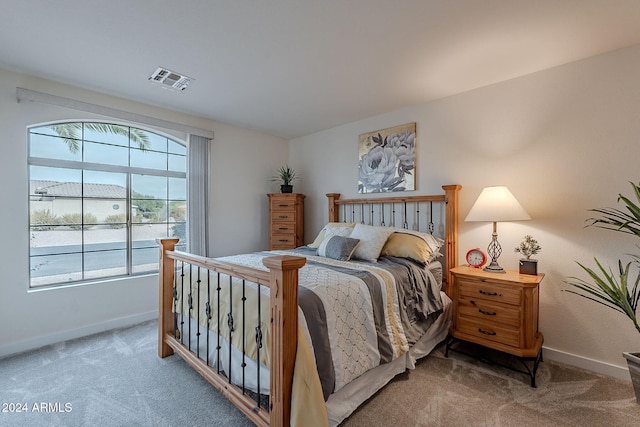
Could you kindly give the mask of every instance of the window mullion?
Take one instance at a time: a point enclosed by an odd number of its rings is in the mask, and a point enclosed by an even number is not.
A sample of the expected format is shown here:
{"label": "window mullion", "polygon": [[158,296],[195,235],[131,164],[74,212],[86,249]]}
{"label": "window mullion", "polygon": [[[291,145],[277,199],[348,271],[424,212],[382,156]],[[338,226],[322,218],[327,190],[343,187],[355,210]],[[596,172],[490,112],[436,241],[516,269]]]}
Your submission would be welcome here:
{"label": "window mullion", "polygon": [[[81,216],[80,220],[81,228],[81,249],[82,253],[81,258],[81,272],[82,280],[86,280],[85,261],[86,256],[85,247],[85,238],[84,215],[84,209],[85,205],[84,194],[85,171],[86,170],[82,169],[81,174],[80,194],[81,202]],[[81,160],[84,161],[85,139],[85,126],[83,122],[81,130],[81,137],[80,141],[81,145]]]}
{"label": "window mullion", "polygon": [[133,267],[132,265],[133,261],[132,250],[133,226],[132,203],[132,194],[131,173],[127,173],[127,203],[127,232],[126,253],[127,275],[131,275],[133,271]]}

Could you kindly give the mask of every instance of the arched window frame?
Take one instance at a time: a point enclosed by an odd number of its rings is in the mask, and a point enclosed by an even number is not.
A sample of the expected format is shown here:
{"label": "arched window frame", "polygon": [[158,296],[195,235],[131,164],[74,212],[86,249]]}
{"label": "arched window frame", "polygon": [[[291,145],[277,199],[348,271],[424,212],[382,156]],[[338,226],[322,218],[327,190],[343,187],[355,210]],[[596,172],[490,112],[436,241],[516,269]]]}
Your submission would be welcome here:
{"label": "arched window frame", "polygon": [[[28,153],[29,179],[30,287],[55,286],[98,281],[120,277],[125,277],[158,272],[158,263],[156,237],[176,236],[181,238],[181,249],[187,249],[187,205],[188,199],[187,182],[188,146],[187,142],[158,130],[114,120],[66,120],[31,125],[28,129],[29,148]],[[102,125],[106,124],[128,129],[134,129],[153,138],[151,145],[144,151],[132,144],[130,136],[125,148],[122,142],[122,135],[101,141],[90,140],[87,123]],[[53,134],[52,127],[71,123],[80,124],[82,131],[79,138],[80,152],[69,157],[61,149],[46,156],[46,142],[35,141],[34,135],[53,145],[64,145],[64,138],[59,135],[44,135],[36,130],[48,129]],[[64,221],[55,221],[57,214],[52,212],[50,224],[34,220],[34,205],[45,200],[52,206],[56,197],[71,206]],[[55,171],[81,177],[59,185],[33,185],[34,179]],[[111,164],[98,151],[111,149],[120,153],[127,151],[126,165],[122,161]],[[146,184],[151,192],[162,179],[166,180],[166,197],[143,193]],[[110,201],[115,216],[125,214],[123,221],[109,220],[102,210]],[[163,154],[167,160],[165,169],[145,164],[145,159],[155,158],[156,162]],[[123,179],[118,185],[97,182],[101,176]],[[50,233],[48,247],[41,244],[46,240],[41,236],[47,231],[57,231],[57,237]],[[166,139],[166,150],[159,150],[158,143]],[[165,214],[160,214],[153,210],[162,204]],[[70,245],[61,237],[65,231],[70,237]],[[102,203],[101,213],[94,212],[98,202]],[[144,227],[155,228],[152,232],[141,233]],[[119,237],[99,237],[110,233]],[[140,209],[143,204],[148,210]],[[89,155],[92,148],[95,155]],[[113,264],[114,255],[117,261]]]}

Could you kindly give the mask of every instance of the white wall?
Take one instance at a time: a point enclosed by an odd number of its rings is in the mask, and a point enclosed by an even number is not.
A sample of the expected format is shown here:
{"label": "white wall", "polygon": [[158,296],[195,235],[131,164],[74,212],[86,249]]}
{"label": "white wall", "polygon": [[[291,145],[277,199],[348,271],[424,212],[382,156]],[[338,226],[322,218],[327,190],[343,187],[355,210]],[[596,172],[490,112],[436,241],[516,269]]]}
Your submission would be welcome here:
{"label": "white wall", "polygon": [[[102,118],[72,110],[28,102],[16,103],[16,87],[22,87],[215,131],[211,157],[210,204],[211,235],[217,236],[209,245],[211,252],[216,255],[266,249],[268,244],[267,193],[276,189],[268,179],[287,158],[287,141],[211,121],[51,82],[0,69],[0,184],[0,224],[4,241],[0,249],[0,261],[4,267],[0,287],[0,356],[91,333],[156,317],[157,313],[157,275],[110,281],[90,285],[29,292],[28,229],[28,198],[26,128],[30,124],[66,119]],[[172,133],[184,139],[185,135]]]}
{"label": "white wall", "polygon": [[268,249],[268,200],[267,193],[279,192],[279,184],[269,181],[276,171],[287,159],[287,144],[281,139],[217,123],[215,127],[215,139],[213,143],[213,157],[211,163],[211,184],[209,193],[210,237],[209,256],[220,256]]}
{"label": "white wall", "polygon": [[538,270],[546,274],[541,290],[540,329],[545,335],[545,357],[560,360],[614,375],[629,378],[621,352],[640,350],[640,338],[629,320],[622,315],[561,290],[568,287],[562,282],[569,276],[584,276],[575,263],[576,259],[593,266],[592,256],[615,266],[618,257],[634,250],[637,242],[631,237],[584,226],[591,207],[615,206],[619,191],[632,196],[629,181],[640,181],[640,47],[636,46],[418,106],[410,107],[292,140],[289,144],[289,162],[303,177],[298,189],[306,195],[306,238],[310,242],[327,220],[325,193],[340,192],[345,197],[357,197],[358,134],[413,121],[417,123],[417,194],[438,194],[442,184],[461,184],[460,262],[470,247],[486,247],[490,240],[491,224],[462,222],[483,186],[507,185],[532,217],[532,221],[498,224],[499,239],[504,251],[499,261],[505,268],[517,269],[519,255],[512,252],[525,234],[532,234],[542,245]]}

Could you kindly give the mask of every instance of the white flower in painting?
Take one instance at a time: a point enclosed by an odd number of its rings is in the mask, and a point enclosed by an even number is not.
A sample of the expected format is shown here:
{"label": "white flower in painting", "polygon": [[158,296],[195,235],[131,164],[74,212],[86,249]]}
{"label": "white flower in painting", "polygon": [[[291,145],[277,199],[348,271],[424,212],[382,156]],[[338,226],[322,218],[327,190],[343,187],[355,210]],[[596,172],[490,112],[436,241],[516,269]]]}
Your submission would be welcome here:
{"label": "white flower in painting", "polygon": [[403,178],[405,173],[411,173],[410,171],[414,169],[415,153],[415,133],[408,131],[406,131],[400,134],[393,134],[387,138],[388,146],[392,147],[399,161],[398,168],[398,175]]}
{"label": "white flower in painting", "polygon": [[359,178],[364,187],[370,192],[380,192],[394,184],[397,164],[398,160],[392,149],[388,147],[375,146],[361,157],[359,167]]}

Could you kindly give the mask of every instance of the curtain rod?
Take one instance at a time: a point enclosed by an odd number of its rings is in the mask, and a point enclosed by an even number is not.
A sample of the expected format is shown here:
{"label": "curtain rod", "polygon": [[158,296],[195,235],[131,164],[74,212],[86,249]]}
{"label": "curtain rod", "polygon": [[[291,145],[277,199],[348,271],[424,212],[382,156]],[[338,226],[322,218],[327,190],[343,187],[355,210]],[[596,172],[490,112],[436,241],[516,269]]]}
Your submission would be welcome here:
{"label": "curtain rod", "polygon": [[147,125],[154,126],[204,137],[210,139],[214,139],[214,132],[209,130],[202,129],[165,120],[102,106],[59,96],[17,87],[17,102],[29,101],[52,105],[101,115],[125,120]]}

